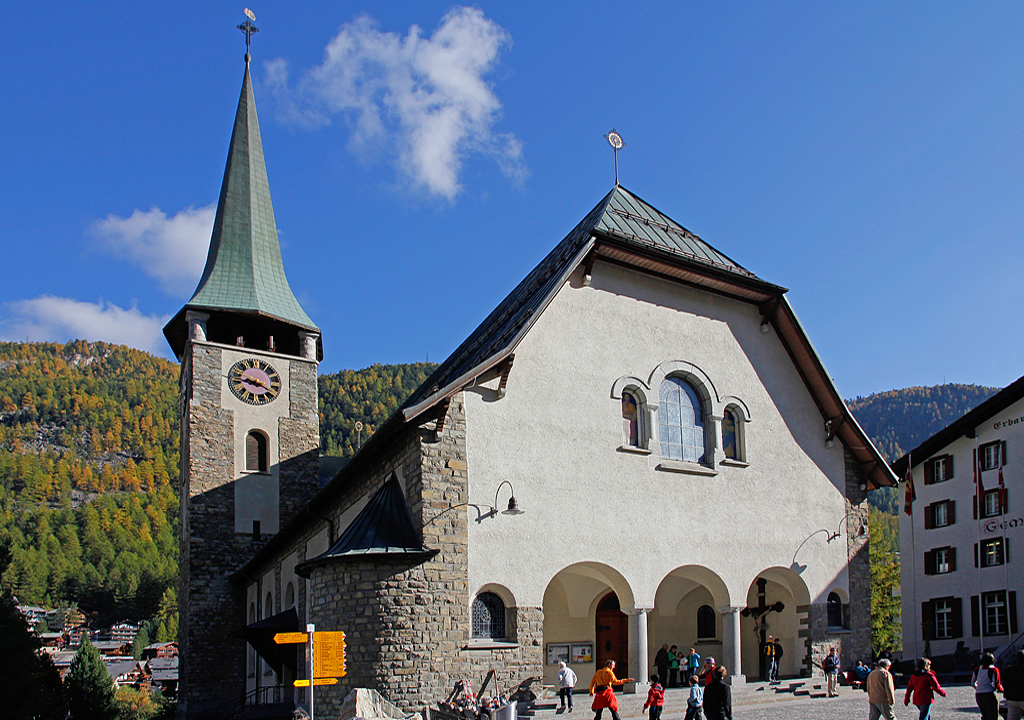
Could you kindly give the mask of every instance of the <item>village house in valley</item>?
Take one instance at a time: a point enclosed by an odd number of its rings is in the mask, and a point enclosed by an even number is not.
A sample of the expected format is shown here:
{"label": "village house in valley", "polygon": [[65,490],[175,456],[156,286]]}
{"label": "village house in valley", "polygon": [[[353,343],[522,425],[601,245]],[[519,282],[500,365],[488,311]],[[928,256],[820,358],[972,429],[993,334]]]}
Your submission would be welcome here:
{"label": "village house in valley", "polygon": [[[323,488],[318,479],[317,365],[322,356],[319,331],[297,302],[284,275],[249,75],[248,58],[207,265],[196,293],[164,330],[182,365],[182,524],[179,709],[186,718],[248,693],[252,702],[308,704],[308,691],[291,687],[307,674],[301,645],[276,645],[273,634],[315,628],[347,634],[347,676],[315,691],[317,712],[335,713],[351,687],[373,687],[402,708],[417,709],[445,697],[458,677],[478,681],[493,667],[504,689],[533,676],[552,682],[559,659],[568,659],[584,682],[605,659],[616,659],[625,675],[646,680],[662,642],[693,646],[727,666],[735,683],[762,675],[760,645],[768,634],[782,638],[782,676],[810,676],[831,644],[849,661],[870,656],[867,492],[896,480],[844,404],[780,287],[761,279],[622,186],[615,186],[502,302]],[[458,278],[423,278],[425,296]]]}

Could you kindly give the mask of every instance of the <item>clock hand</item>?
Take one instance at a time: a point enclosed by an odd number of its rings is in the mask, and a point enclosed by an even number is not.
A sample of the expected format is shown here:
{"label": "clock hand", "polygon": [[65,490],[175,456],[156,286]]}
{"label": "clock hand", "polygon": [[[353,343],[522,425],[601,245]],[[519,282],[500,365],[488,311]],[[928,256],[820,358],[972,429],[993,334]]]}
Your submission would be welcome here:
{"label": "clock hand", "polygon": [[256,384],[266,389],[269,389],[269,386],[258,378],[246,375],[245,378],[248,382]]}

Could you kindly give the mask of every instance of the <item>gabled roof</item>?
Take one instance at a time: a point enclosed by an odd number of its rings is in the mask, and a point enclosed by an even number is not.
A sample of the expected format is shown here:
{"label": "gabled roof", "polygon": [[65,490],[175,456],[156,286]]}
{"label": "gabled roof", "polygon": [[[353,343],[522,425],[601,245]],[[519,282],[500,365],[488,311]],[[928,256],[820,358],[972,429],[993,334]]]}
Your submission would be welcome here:
{"label": "gabled roof", "polygon": [[908,461],[915,467],[923,463],[957,439],[970,433],[990,419],[1024,397],[1024,375],[1005,388],[989,398],[946,427],[925,440],[907,454],[892,463],[892,468],[897,477],[902,478],[906,474]]}
{"label": "gabled roof", "polygon": [[[595,257],[634,269],[756,305],[767,323],[773,326],[824,419],[822,442],[834,435],[852,452],[871,489],[898,484],[889,466],[851,414],[787,300],[787,289],[760,279],[621,186],[616,186],[530,273],[372,436],[338,473],[281,532],[272,538],[234,577],[239,581],[265,557],[271,557],[311,518],[321,517],[315,510],[345,491],[345,480],[376,464],[376,455],[405,424],[431,411],[481,376],[512,360],[516,347],[573,272],[583,265],[586,276]],[[316,560],[325,559],[342,545],[340,538],[333,548]]]}
{"label": "gabled roof", "polygon": [[247,61],[206,266],[194,295],[163,331],[179,357],[185,342],[185,314],[187,310],[224,311],[274,319],[311,331],[319,330],[299,304],[286,280],[271,199],[247,57]]}
{"label": "gabled roof", "polygon": [[424,547],[414,526],[397,476],[393,472],[388,481],[381,487],[338,539],[331,548],[321,555],[299,564],[295,572],[306,578],[310,569],[316,565],[347,560],[382,559],[386,557],[415,557],[424,559],[438,552]]}

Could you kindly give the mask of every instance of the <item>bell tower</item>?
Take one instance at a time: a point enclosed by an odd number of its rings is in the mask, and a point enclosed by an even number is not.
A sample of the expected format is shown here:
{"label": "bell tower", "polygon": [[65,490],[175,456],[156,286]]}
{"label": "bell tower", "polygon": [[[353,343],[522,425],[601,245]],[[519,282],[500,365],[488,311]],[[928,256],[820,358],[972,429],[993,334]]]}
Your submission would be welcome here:
{"label": "bell tower", "polygon": [[[265,619],[267,608],[257,608],[254,617],[228,579],[318,490],[319,437],[317,369],[323,354],[319,330],[299,305],[285,276],[273,211],[249,69],[250,55],[246,52],[244,76],[206,266],[194,295],[163,330],[180,363],[181,441],[179,636],[179,717],[187,718],[241,696],[245,693],[245,642],[235,635],[249,622]],[[247,21],[240,27],[249,39],[256,27]]]}

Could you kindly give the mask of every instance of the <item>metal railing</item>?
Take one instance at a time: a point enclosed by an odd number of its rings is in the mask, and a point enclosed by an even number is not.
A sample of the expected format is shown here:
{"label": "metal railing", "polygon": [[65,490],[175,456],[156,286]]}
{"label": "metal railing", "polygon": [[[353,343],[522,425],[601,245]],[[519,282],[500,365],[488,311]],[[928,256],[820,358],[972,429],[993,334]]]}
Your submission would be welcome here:
{"label": "metal railing", "polygon": [[239,697],[234,698],[216,707],[204,711],[195,715],[191,716],[191,720],[233,720],[247,708],[254,706],[281,704],[286,702],[285,693],[286,687],[282,685],[275,685],[256,688]]}

